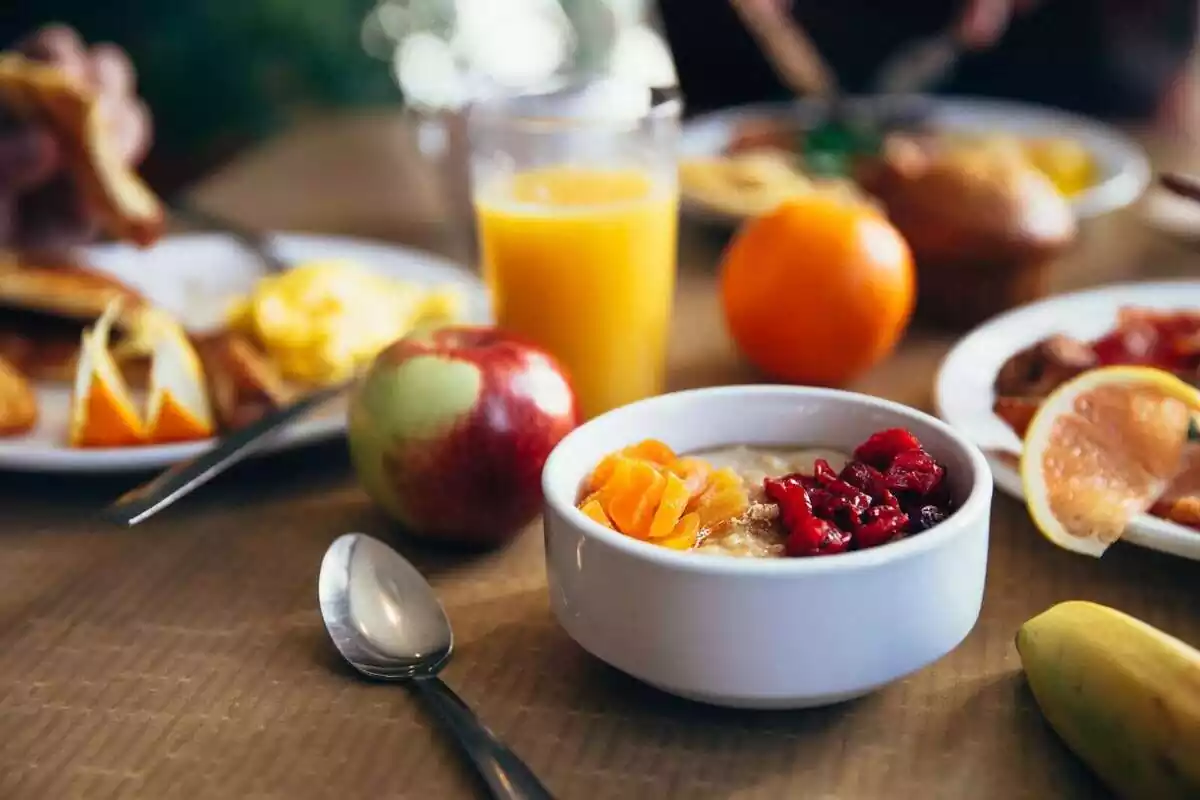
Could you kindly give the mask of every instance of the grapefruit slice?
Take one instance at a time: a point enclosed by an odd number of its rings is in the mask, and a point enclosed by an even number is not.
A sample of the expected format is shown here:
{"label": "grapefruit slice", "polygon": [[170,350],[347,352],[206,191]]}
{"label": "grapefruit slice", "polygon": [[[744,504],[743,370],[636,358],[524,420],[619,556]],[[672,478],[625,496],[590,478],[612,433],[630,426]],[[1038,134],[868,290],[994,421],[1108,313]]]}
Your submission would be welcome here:
{"label": "grapefruit slice", "polygon": [[152,343],[147,414],[148,442],[161,443],[199,440],[213,436],[215,424],[200,358],[179,324],[166,315],[153,313],[147,317]]}
{"label": "grapefruit slice", "polygon": [[111,302],[94,325],[83,332],[72,393],[68,442],[71,447],[87,448],[118,447],[142,444],[145,440],[145,428],[128,388],[109,350],[112,325],[120,313],[121,300]]}
{"label": "grapefruit slice", "polygon": [[1028,509],[1040,533],[1060,547],[1099,558],[1120,536],[1132,517],[1149,509],[1165,492],[1182,467],[1192,412],[1200,407],[1200,391],[1168,373],[1148,367],[1109,367],[1091,370],[1060,386],[1038,409],[1027,430],[1019,470]]}

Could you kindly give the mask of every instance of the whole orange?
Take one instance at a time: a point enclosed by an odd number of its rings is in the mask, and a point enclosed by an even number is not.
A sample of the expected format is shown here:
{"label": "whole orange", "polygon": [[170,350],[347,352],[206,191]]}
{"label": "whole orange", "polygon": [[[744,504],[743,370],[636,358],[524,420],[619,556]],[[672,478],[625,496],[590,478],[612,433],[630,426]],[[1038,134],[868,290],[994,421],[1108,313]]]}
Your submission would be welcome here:
{"label": "whole orange", "polygon": [[729,331],[744,355],[763,372],[787,382],[833,386],[843,385],[891,353],[906,327],[915,303],[915,275],[909,246],[881,212],[861,202],[815,194],[788,201],[771,213],[746,223],[725,251],[721,267],[721,293]]}

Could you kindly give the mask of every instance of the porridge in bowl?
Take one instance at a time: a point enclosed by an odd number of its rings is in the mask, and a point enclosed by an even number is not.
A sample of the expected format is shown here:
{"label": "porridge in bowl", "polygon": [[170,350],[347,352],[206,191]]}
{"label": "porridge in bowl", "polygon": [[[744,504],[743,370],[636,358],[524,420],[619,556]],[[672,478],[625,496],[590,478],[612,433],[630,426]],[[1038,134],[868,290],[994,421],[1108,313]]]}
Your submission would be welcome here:
{"label": "porridge in bowl", "polygon": [[925,530],[945,520],[954,510],[944,469],[911,433],[899,428],[876,433],[848,454],[820,448],[736,445],[679,456],[661,441],[648,440],[606,456],[587,478],[578,505],[581,512],[612,530],[662,546],[706,555],[760,558],[821,556],[876,547]]}

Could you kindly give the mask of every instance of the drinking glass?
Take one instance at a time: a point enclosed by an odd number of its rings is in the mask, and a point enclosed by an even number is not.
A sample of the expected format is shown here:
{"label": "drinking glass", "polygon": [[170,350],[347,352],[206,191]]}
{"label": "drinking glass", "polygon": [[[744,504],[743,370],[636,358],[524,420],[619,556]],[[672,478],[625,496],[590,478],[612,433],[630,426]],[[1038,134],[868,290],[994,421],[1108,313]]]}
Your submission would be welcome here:
{"label": "drinking glass", "polygon": [[677,154],[680,103],[677,98],[611,78],[565,84],[536,93],[478,103],[468,118],[473,201],[484,277],[491,291],[497,324],[542,346],[564,365],[574,386],[584,419],[664,390],[666,351],[675,280],[678,213]]}

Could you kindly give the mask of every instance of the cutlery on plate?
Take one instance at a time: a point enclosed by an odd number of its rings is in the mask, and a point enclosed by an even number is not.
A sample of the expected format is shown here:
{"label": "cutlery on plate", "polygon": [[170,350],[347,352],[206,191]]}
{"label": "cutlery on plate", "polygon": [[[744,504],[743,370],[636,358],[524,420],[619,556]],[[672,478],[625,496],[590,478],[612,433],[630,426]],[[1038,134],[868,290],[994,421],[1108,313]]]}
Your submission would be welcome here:
{"label": "cutlery on plate", "polygon": [[285,272],[290,266],[276,251],[269,234],[242,225],[213,212],[204,209],[187,200],[176,200],[171,202],[169,207],[173,216],[180,220],[204,229],[226,234],[240,243],[260,260],[270,273]]}
{"label": "cutlery on plate", "polygon": [[1200,203],[1200,178],[1178,174],[1168,173],[1160,176],[1160,182],[1162,186],[1178,196]]}
{"label": "cutlery on plate", "polygon": [[336,648],[351,666],[367,677],[405,683],[452,736],[479,773],[491,796],[500,800],[550,800],[552,796],[527,765],[484,726],[464,702],[437,676],[449,661],[453,648],[453,632],[444,610],[428,582],[413,565],[386,544],[362,534],[350,533],[337,538],[326,552],[320,568],[318,584],[319,605],[325,626]]}
{"label": "cutlery on plate", "polygon": [[346,391],[352,383],[344,382],[312,391],[294,402],[271,412],[253,422],[217,440],[213,447],[190,460],[180,462],[144,484],[123,495],[102,512],[105,518],[123,525],[132,526],[144,521],[213,479],[257,449],[288,424]]}
{"label": "cutlery on plate", "polygon": [[924,38],[903,46],[884,63],[877,73],[874,83],[874,93],[888,95],[906,95],[923,93],[937,86],[951,74],[958,63],[962,50],[957,37],[950,31]]}

